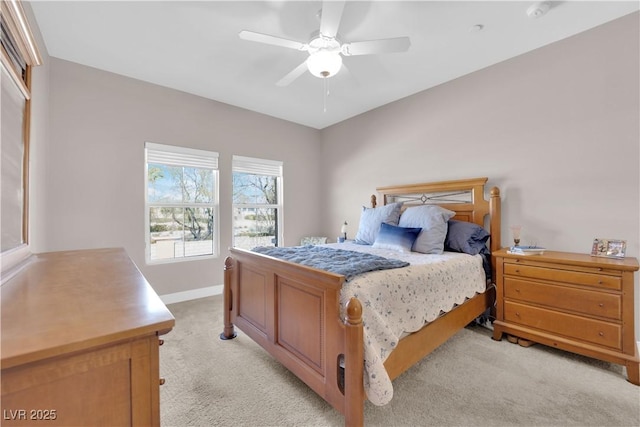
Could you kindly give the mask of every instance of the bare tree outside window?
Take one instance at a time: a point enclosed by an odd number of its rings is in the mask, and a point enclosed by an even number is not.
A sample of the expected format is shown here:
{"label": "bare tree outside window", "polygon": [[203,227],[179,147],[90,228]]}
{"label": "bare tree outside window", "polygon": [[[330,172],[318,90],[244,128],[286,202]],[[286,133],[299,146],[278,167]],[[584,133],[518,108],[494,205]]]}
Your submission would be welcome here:
{"label": "bare tree outside window", "polygon": [[278,246],[280,237],[279,214],[281,209],[279,191],[281,177],[276,175],[265,175],[256,173],[233,171],[233,246],[248,249],[258,246]]}

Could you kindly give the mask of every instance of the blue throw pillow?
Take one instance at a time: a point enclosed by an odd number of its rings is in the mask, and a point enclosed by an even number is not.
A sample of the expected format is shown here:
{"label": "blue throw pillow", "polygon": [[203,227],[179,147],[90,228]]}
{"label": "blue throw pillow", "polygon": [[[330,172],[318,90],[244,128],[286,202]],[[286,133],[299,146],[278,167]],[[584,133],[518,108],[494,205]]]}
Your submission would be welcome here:
{"label": "blue throw pillow", "polygon": [[486,243],[490,235],[484,228],[474,223],[464,221],[452,220],[448,220],[448,230],[444,245],[445,250],[449,251],[460,252],[475,255],[482,253],[488,252]]}
{"label": "blue throw pillow", "polygon": [[408,228],[390,225],[382,222],[379,232],[373,245],[373,247],[393,250],[406,253],[411,252],[411,249],[418,236],[421,231],[421,228]]}
{"label": "blue throw pillow", "polygon": [[386,223],[394,225],[398,225],[398,221],[400,217],[402,202],[398,203],[394,203],[374,208],[369,208],[363,207],[363,212],[362,210],[358,231],[355,237],[355,243],[365,245],[372,245],[375,241],[380,229],[381,223]]}

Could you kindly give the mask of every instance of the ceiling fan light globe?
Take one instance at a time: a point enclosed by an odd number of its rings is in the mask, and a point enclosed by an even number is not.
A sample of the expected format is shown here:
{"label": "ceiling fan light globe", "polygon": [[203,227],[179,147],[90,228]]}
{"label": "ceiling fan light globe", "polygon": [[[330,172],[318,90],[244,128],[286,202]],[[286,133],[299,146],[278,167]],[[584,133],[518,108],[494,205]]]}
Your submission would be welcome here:
{"label": "ceiling fan light globe", "polygon": [[326,78],[331,77],[338,73],[342,65],[342,58],[338,52],[318,51],[310,55],[306,62],[308,68],[311,74],[320,78]]}

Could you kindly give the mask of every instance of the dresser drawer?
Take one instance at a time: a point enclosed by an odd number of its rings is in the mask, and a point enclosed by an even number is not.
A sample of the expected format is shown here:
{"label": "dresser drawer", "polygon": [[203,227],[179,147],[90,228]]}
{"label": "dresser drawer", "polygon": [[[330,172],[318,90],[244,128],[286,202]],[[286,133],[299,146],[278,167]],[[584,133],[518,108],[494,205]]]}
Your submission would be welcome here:
{"label": "dresser drawer", "polygon": [[510,301],[504,301],[504,321],[531,327],[551,333],[619,350],[622,348],[622,327],[618,324],[578,316],[526,305]]}
{"label": "dresser drawer", "polygon": [[507,275],[524,277],[562,282],[596,287],[617,290],[621,290],[622,282],[620,277],[601,274],[558,269],[525,265],[510,263],[504,263],[504,274]]}
{"label": "dresser drawer", "polygon": [[622,296],[610,293],[540,283],[509,277],[504,277],[504,298],[518,300],[564,310],[616,320],[622,320]]}

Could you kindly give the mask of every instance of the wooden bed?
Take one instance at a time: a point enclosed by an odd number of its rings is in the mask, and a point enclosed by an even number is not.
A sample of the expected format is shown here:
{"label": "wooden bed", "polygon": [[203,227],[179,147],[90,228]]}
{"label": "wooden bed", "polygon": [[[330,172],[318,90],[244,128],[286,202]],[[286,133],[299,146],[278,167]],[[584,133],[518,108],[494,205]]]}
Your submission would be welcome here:
{"label": "wooden bed", "polygon": [[[266,256],[246,250],[231,248],[230,255],[225,261],[224,284],[224,330],[220,337],[227,340],[235,337],[234,325],[260,345],[322,397],[345,416],[345,425],[358,426],[364,424],[364,404],[366,397],[363,386],[364,344],[363,339],[362,306],[356,298],[351,298],[346,307],[346,318],[341,318],[340,293],[344,280],[343,276]],[[376,188],[383,204],[402,201],[405,207],[428,203],[437,204],[456,212],[454,219],[476,223],[484,227],[486,222],[491,236],[489,245],[492,252],[500,248],[500,194],[497,188],[492,188],[488,200],[484,198],[486,178]],[[479,294],[428,324],[422,329],[403,338],[384,364],[392,381],[493,305],[495,300],[495,289],[491,285],[486,292]],[[378,198],[374,194],[371,207],[376,205]],[[342,358],[344,370],[339,366]]]}

